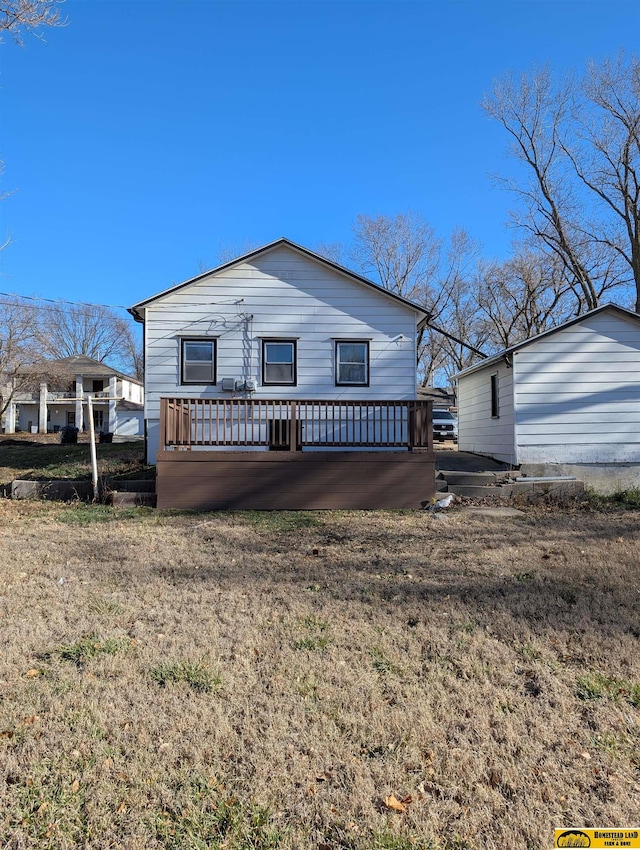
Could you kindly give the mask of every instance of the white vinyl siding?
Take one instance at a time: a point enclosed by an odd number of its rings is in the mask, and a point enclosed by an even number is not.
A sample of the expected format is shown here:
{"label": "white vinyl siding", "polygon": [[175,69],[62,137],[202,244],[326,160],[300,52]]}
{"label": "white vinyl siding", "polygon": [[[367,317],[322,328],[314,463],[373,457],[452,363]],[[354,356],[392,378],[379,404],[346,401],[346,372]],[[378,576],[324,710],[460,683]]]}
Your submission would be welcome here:
{"label": "white vinyl siding", "polygon": [[[362,399],[412,399],[416,397],[416,311],[287,246],[278,246],[250,261],[214,273],[156,299],[145,310],[146,365],[145,390],[150,462],[155,462],[160,397],[172,395],[206,397],[220,396],[223,377],[257,381],[256,397]],[[180,385],[180,337],[187,334],[191,336],[217,336],[217,385]],[[335,386],[335,339],[369,339],[369,386]],[[296,339],[296,384],[287,386],[262,386],[262,339]]]}
{"label": "white vinyl siding", "polygon": [[611,463],[640,462],[640,325],[616,313],[605,311],[532,343],[514,354],[517,362],[518,454],[520,463]]}
{"label": "white vinyl siding", "polygon": [[[640,321],[606,308],[597,313],[531,341],[512,353],[513,369],[499,366],[500,416],[493,420],[485,414],[490,403],[483,394],[497,365],[493,363],[458,378],[460,449],[479,452],[510,463],[601,464],[640,462]],[[507,428],[503,415],[503,400],[510,405]],[[503,378],[510,374],[513,383],[503,389]]]}
{"label": "white vinyl siding", "polygon": [[[507,463],[515,463],[513,392],[513,370],[502,362],[473,373],[460,379],[458,387],[458,427],[459,431],[458,444],[459,450],[472,452],[493,457]],[[498,405],[498,416],[492,416],[492,379],[497,375]]]}

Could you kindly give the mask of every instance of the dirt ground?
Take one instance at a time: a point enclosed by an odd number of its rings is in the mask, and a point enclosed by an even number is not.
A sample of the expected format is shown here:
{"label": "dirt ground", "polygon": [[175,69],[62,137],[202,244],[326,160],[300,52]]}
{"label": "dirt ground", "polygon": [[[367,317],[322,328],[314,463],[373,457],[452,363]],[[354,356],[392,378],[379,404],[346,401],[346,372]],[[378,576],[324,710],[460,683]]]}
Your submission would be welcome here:
{"label": "dirt ground", "polygon": [[0,661],[0,847],[16,850],[187,848],[358,850],[544,850],[552,846],[554,826],[638,826],[640,790],[640,530],[639,513],[531,507],[520,516],[493,518],[455,507],[445,512],[376,512],[171,514],[148,510],[0,501],[0,621],[4,643]]}

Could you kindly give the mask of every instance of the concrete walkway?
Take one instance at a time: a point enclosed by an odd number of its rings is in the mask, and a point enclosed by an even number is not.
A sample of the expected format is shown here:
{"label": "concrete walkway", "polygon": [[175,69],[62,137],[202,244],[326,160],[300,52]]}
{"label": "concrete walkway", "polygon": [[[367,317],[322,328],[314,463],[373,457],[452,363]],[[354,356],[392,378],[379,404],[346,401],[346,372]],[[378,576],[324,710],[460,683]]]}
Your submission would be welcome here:
{"label": "concrete walkway", "polygon": [[454,449],[441,449],[437,448],[434,453],[435,455],[435,466],[437,471],[441,470],[467,472],[498,472],[509,471],[510,466],[494,459],[475,454]]}

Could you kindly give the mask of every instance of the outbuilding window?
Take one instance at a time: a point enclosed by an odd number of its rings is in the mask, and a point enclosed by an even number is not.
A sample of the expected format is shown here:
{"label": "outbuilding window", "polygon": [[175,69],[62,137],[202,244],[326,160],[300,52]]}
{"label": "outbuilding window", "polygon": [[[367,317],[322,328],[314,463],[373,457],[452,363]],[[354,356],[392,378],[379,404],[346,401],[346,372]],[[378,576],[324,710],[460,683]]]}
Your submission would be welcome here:
{"label": "outbuilding window", "polygon": [[491,376],[491,414],[492,418],[499,418],[499,389],[498,374],[496,373]]}
{"label": "outbuilding window", "polygon": [[262,385],[297,385],[297,369],[296,360],[297,348],[295,340],[277,339],[273,340],[262,340]]}
{"label": "outbuilding window", "polygon": [[335,359],[336,367],[335,382],[337,386],[345,385],[352,386],[369,386],[369,341],[335,341]]}
{"label": "outbuilding window", "polygon": [[216,341],[209,339],[182,339],[181,346],[181,384],[216,384]]}

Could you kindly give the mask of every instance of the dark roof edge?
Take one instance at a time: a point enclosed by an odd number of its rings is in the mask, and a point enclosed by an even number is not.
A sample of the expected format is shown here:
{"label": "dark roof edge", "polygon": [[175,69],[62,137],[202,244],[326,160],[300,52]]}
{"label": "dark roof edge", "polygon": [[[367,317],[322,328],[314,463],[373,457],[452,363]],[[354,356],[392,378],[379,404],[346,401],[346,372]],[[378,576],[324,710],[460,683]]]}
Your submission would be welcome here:
{"label": "dark roof edge", "polygon": [[196,282],[210,275],[219,273],[240,263],[245,262],[280,245],[285,245],[313,259],[338,272],[374,289],[381,294],[392,299],[417,312],[424,317],[419,320],[418,327],[423,326],[429,318],[429,312],[419,305],[394,293],[354,272],[308,249],[293,242],[284,236],[274,241],[234,259],[169,288],[128,308],[129,312],[137,322],[144,322],[143,316],[139,313],[139,309],[164,296]]}
{"label": "dark roof edge", "polygon": [[486,367],[494,365],[507,356],[543,338],[580,322],[587,318],[608,310],[612,310],[627,318],[640,322],[640,315],[628,309],[614,303],[608,303],[597,307],[572,319],[504,349],[482,361],[466,368],[452,376],[453,380],[466,376]]}

